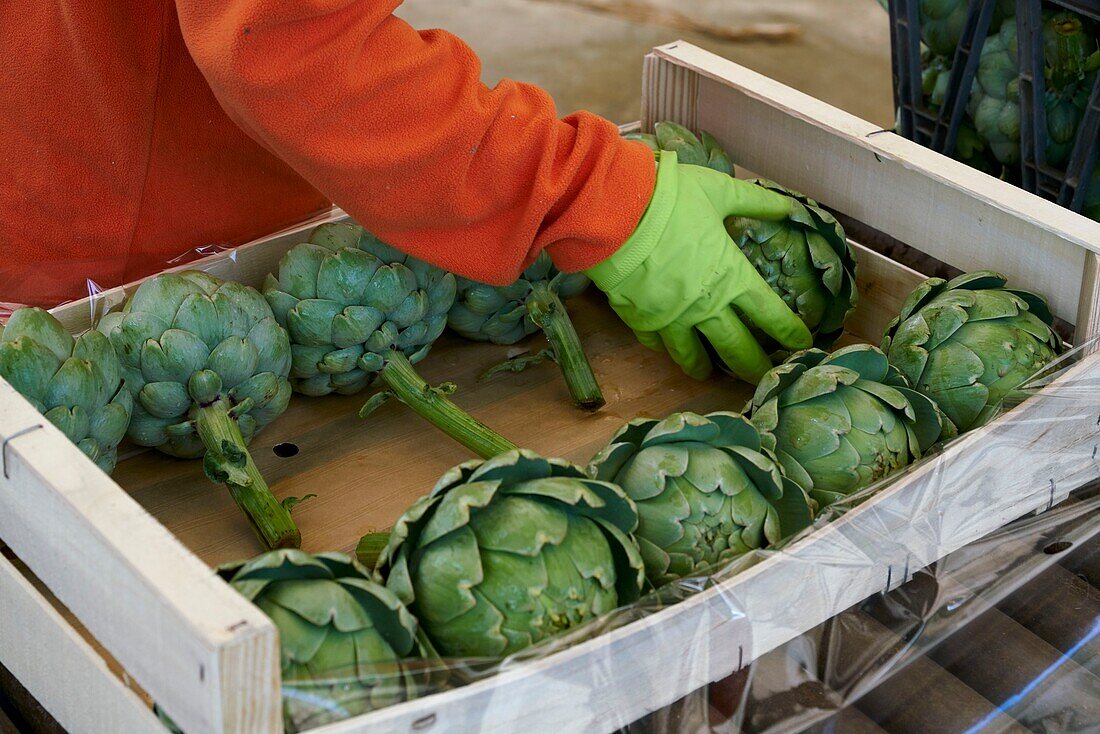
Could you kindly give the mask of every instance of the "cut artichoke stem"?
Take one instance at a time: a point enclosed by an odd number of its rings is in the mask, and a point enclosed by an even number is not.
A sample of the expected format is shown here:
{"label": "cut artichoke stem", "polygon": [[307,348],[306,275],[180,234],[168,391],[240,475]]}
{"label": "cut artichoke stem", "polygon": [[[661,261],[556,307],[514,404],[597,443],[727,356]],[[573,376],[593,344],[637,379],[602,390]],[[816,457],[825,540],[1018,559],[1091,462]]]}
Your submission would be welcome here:
{"label": "cut artichoke stem", "polygon": [[198,434],[207,450],[203,466],[211,480],[225,483],[237,505],[249,519],[259,539],[269,549],[301,547],[301,536],[288,510],[275,498],[246,448],[244,440],[224,401],[219,400],[198,409],[195,421]]}
{"label": "cut artichoke stem", "polygon": [[558,364],[573,399],[580,408],[595,410],[606,404],[601,390],[564,304],[555,292],[544,282],[534,282],[526,303],[531,320],[543,330],[553,350],[554,361]]}
{"label": "cut artichoke stem", "polygon": [[[491,458],[501,453],[517,449],[517,446],[472,417],[446,397],[445,390],[431,387],[420,377],[406,356],[398,350],[392,349],[384,353],[385,365],[380,374],[396,397],[446,434],[482,458]],[[359,415],[364,416],[372,406],[369,401]]]}

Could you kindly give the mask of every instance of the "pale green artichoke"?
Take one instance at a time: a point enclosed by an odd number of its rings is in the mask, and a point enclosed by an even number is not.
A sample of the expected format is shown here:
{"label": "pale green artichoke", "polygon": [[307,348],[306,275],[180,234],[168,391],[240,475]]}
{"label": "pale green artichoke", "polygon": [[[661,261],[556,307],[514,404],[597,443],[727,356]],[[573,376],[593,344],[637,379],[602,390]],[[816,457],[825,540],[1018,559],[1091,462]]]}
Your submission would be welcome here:
{"label": "pale green artichoke", "polygon": [[[1057,167],[1065,164],[1071,155],[1077,134],[1100,64],[1100,51],[1088,24],[1079,16],[1068,11],[1054,12],[1044,11],[1045,99],[1047,146],[1045,151],[1046,163]],[[999,32],[987,38],[982,50],[979,65],[968,108],[978,132],[987,140],[995,157],[1006,165],[1020,162],[1020,108],[1016,20],[1010,19],[1002,25]]]}
{"label": "pale green artichoke", "polygon": [[134,394],[134,411],[127,435],[138,445],[154,447],[169,455],[186,458],[204,457],[204,468],[212,481],[225,482],[238,505],[250,519],[261,541],[269,547],[298,546],[301,538],[287,510],[277,502],[245,447],[254,434],[286,410],[291,393],[287,379],[291,356],[287,333],[277,324],[265,300],[256,290],[234,282],[224,282],[204,272],[189,271],[158,275],[143,282],[121,311],[107,314],[97,328],[110,338],[120,361],[128,389]]}
{"label": "pale green artichoke", "polygon": [[735,413],[676,413],[662,420],[637,419],[624,426],[592,461],[588,473],[598,479],[618,484],[637,505],[639,520],[636,537],[650,583],[657,587],[682,577],[705,575],[740,555],[769,546],[811,524],[813,513],[810,500],[797,484],[783,476],[775,458],[762,444],[760,432],[745,418]]}
{"label": "pale green artichoke", "polygon": [[375,570],[407,605],[437,650],[445,656],[499,658],[587,622],[638,599],[644,579],[643,564],[631,533],[638,523],[634,503],[615,485],[587,478],[579,468],[560,460],[542,458],[526,450],[505,453],[489,460],[467,462],[447,472],[429,495],[416,502],[397,522]]}
{"label": "pale green artichoke", "polygon": [[100,332],[90,331],[74,339],[50,313],[39,308],[21,308],[12,314],[6,326],[0,326],[0,374],[39,411],[105,472],[112,473],[117,459],[117,446],[124,436],[131,417],[132,396],[123,382],[121,366],[108,340]]}
{"label": "pale green artichoke", "polygon": [[748,406],[753,424],[764,433],[763,445],[776,454],[785,474],[803,487],[820,506],[831,504],[913,462],[939,440],[944,429],[942,415],[933,401],[910,388],[903,375],[889,363],[884,353],[870,345],[860,344],[842,348],[831,354],[815,349],[798,352],[764,376]]}
{"label": "pale green artichoke", "polygon": [[563,301],[583,292],[590,282],[583,273],[564,273],[557,270],[546,253],[542,251],[516,282],[508,286],[496,287],[461,278],[457,279],[457,296],[448,316],[448,324],[455,332],[468,339],[510,345],[542,329],[551,347],[535,355],[515,358],[488,371],[486,377],[504,370],[517,372],[532,364],[548,359],[558,363],[575,404],[586,409],[598,409],[605,401]]}
{"label": "pale green artichoke", "polygon": [[234,588],[268,615],[279,630],[285,730],[289,732],[303,731],[375,710],[416,697],[424,682],[416,669],[429,654],[417,639],[417,622],[392,592],[371,579],[368,570],[342,553],[307,554],[299,550],[280,550],[267,553],[249,561],[225,566],[218,570]]}
{"label": "pale green artichoke", "polygon": [[[793,198],[802,206],[795,206],[791,218],[777,223],[731,216],[725,223],[730,237],[769,285],[802,320],[813,334],[815,347],[828,348],[843,332],[844,322],[857,305],[856,258],[843,229],[833,216],[808,197],[763,178],[751,181],[770,190]],[[676,151],[679,162],[704,165],[721,172],[732,174],[730,159],[712,136],[703,131],[699,137],[676,123],[662,122],[655,125],[656,135],[634,135],[654,148]],[[773,352],[780,347],[749,321],[749,326],[754,329],[766,349]]]}
{"label": "pale green artichoke", "polygon": [[[966,24],[970,3],[966,0],[918,0],[918,14],[921,42],[935,54],[953,57],[962,37]],[[1015,14],[1015,0],[997,0],[989,32],[996,32],[1005,18],[1012,18]],[[879,0],[880,5],[888,8],[888,0]]]}
{"label": "pale green artichoke", "polygon": [[492,456],[516,447],[465,413],[444,396],[454,387],[430,388],[416,373],[412,365],[424,358],[445,327],[455,295],[455,276],[393,249],[352,223],[327,223],[314,228],[307,242],[292,247],[280,261],[278,276],[269,275],[262,288],[278,322],[289,332],[293,357],[290,378],[295,390],[307,395],[350,394],[360,392],[380,376],[391,390],[371,398],[360,414],[366,415],[388,397],[396,396],[422,416],[479,455]]}
{"label": "pale green artichoke", "polygon": [[935,401],[960,433],[983,424],[996,414],[1005,396],[1051,361],[1062,349],[1061,339],[1051,327],[1054,319],[1044,298],[1026,291],[1006,288],[1006,277],[989,271],[976,271],[948,281],[932,277],[917,287],[904,302],[900,314],[887,326],[881,345],[891,364],[907,378],[914,388]]}

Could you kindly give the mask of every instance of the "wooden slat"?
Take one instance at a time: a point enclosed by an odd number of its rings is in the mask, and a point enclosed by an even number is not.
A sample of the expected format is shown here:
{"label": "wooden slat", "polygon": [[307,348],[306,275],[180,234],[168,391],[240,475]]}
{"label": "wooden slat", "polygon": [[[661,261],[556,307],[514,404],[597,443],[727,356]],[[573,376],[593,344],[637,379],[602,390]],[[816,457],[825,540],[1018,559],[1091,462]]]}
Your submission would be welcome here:
{"label": "wooden slat", "polygon": [[[306,221],[254,241],[240,247],[220,252],[167,269],[162,272],[172,272],[191,269],[200,269],[222,278],[246,283],[255,287],[260,285],[267,273],[276,271],[279,259],[285,251],[302,240],[303,233],[322,223],[347,218],[342,210],[334,208]],[[106,313],[121,305],[142,281],[115,287],[50,310],[71,333],[78,334],[88,329]]]}
{"label": "wooden slat", "polygon": [[273,728],[280,720],[277,641],[274,626],[262,613],[234,592],[133,501],[2,379],[0,381],[0,435],[4,440],[0,478],[0,537],[187,731],[252,732]]}
{"label": "wooden slat", "polygon": [[42,705],[46,707],[58,723],[74,734],[85,732],[125,732],[134,734],[163,732],[163,727],[142,700],[110,672],[104,662],[88,644],[34,588],[5,557],[0,556],[0,596],[5,608],[0,617],[0,661]]}
{"label": "wooden slat", "polygon": [[1088,344],[1089,351],[1097,351],[1100,347],[1100,255],[1091,252],[1086,254],[1083,271],[1076,324],[1075,343],[1082,345]]}
{"label": "wooden slat", "polygon": [[949,264],[964,270],[991,269],[1006,273],[1014,283],[1048,296],[1057,315],[1073,324],[1077,316],[1084,251],[1100,252],[1100,224],[929,150],[738,65],[683,42],[657,48],[646,60],[645,87],[653,91],[643,103],[643,125],[647,127],[662,119],[672,119],[696,129],[707,129],[725,146],[736,164],[783,183]]}

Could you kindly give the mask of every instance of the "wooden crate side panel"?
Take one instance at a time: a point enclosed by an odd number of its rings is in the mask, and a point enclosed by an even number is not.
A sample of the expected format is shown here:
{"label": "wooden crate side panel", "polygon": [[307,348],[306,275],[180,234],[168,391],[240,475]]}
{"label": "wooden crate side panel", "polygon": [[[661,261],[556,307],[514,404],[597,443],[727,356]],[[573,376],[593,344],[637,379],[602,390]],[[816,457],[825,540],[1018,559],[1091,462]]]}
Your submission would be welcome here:
{"label": "wooden crate side panel", "polygon": [[[741,573],[659,613],[551,656],[462,688],[315,730],[327,734],[432,727],[432,731],[611,731],[732,672],[876,592],[897,587],[915,571],[1012,520],[1059,501],[1067,492],[1097,475],[1100,461],[1092,452],[1100,442],[1095,406],[1062,395],[1034,397],[995,423],[975,431],[912,468],[875,498]],[[1100,382],[1100,356],[1092,355],[1069,369],[1047,391]],[[635,683],[624,698],[621,676],[625,670]],[[605,700],[615,703],[611,714],[602,713]]]}
{"label": "wooden crate side panel", "polygon": [[0,555],[0,598],[3,602],[3,611],[0,615],[0,661],[66,730],[78,734],[85,732],[122,732],[136,734],[164,732],[163,727],[141,699],[108,670],[106,663],[15,567],[8,559]]}
{"label": "wooden crate side panel", "polygon": [[[348,218],[341,209],[333,209],[302,223],[232,249],[210,255],[163,271],[174,272],[191,269],[203,270],[221,278],[238,281],[259,289],[267,273],[277,272],[279,260],[290,247],[303,241],[310,230],[319,224]],[[78,334],[90,328],[95,320],[122,303],[140,284],[140,280],[129,284],[112,288],[96,294],[55,308],[50,310],[71,333]]]}
{"label": "wooden crate side panel", "polygon": [[[197,732],[254,732],[275,730],[280,721],[278,647],[275,629],[269,619],[225,584],[43,418],[5,381],[0,378],[0,436],[3,444],[0,480],[0,536],[92,634],[185,730]],[[5,598],[2,613],[8,615]]]}
{"label": "wooden crate side panel", "polygon": [[675,119],[711,132],[727,147],[734,162],[756,173],[777,180],[941,260],[965,270],[991,269],[1006,273],[1014,282],[1048,296],[1058,316],[1072,323],[1077,316],[1079,282],[1085,249],[1100,252],[1100,223],[1094,222],[922,147],[690,44],[680,43],[662,47],[646,58],[646,90],[658,90],[643,106],[647,126],[661,119]]}
{"label": "wooden crate side panel", "polygon": [[860,335],[869,342],[877,344],[887,324],[897,316],[905,299],[915,287],[927,277],[859,244],[850,241],[857,257],[857,289],[859,293],[859,302],[845,329],[850,333]]}

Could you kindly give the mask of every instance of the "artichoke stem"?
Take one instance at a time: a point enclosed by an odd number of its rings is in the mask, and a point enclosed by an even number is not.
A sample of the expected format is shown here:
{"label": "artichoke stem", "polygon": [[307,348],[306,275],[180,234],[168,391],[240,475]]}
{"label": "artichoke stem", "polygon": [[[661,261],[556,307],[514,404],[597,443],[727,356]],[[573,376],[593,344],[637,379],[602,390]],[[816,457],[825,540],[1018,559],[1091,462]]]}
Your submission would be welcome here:
{"label": "artichoke stem", "polygon": [[287,509],[275,498],[248,451],[238,426],[230,416],[223,400],[217,401],[199,409],[195,420],[198,434],[208,452],[204,463],[211,478],[225,483],[237,505],[249,519],[257,536],[268,549],[301,547],[301,535]]}
{"label": "artichoke stem", "polygon": [[543,330],[552,348],[555,360],[559,366],[574,402],[583,409],[596,410],[605,405],[605,399],[564,304],[558,296],[546,283],[537,282],[532,285],[532,291],[526,302],[528,312],[533,322]]}
{"label": "artichoke stem", "polygon": [[384,355],[385,365],[380,374],[395,396],[417,413],[455,440],[479,456],[487,459],[508,451],[517,450],[517,446],[471,416],[447,398],[442,390],[429,386],[418,374],[406,356],[398,350],[390,349]]}

